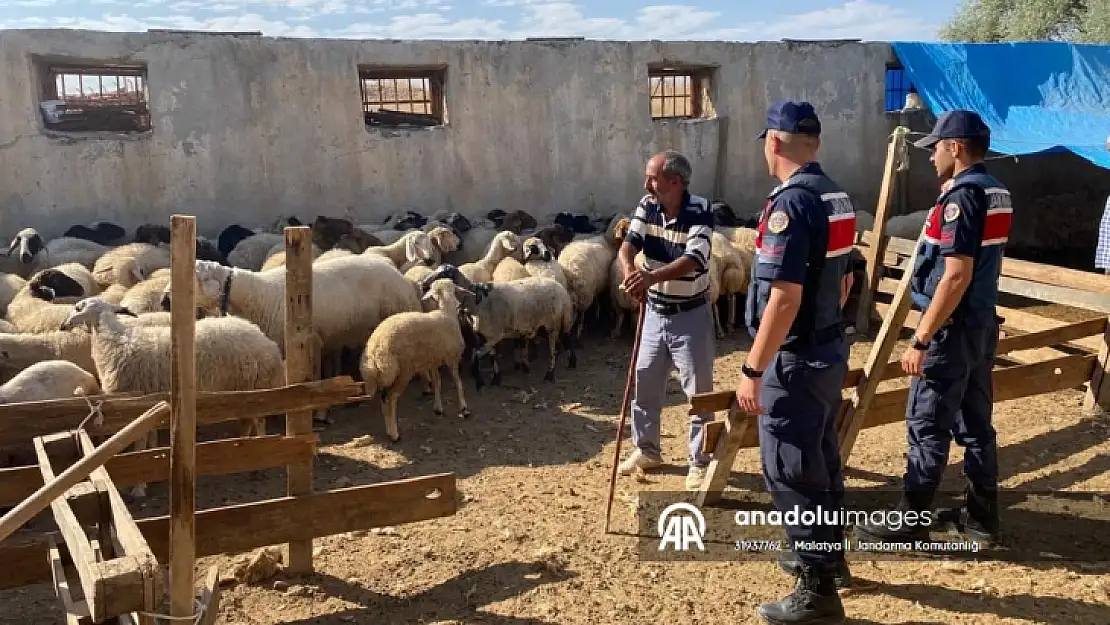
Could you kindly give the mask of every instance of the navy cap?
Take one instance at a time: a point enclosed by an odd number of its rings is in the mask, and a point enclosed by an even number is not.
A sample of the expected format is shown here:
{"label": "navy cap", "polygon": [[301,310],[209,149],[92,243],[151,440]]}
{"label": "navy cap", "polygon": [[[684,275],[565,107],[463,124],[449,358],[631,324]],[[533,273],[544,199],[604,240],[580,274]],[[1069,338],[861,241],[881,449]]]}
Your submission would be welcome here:
{"label": "navy cap", "polygon": [[915,142],[914,145],[921,148],[927,148],[931,147],[943,139],[990,138],[990,130],[977,112],[966,110],[953,110],[944,113],[939,117],[931,133]]}
{"label": "navy cap", "polygon": [[756,139],[765,139],[768,130],[777,130],[791,133],[811,135],[820,135],[821,125],[814,108],[810,103],[802,101],[777,100],[768,107],[766,129]]}

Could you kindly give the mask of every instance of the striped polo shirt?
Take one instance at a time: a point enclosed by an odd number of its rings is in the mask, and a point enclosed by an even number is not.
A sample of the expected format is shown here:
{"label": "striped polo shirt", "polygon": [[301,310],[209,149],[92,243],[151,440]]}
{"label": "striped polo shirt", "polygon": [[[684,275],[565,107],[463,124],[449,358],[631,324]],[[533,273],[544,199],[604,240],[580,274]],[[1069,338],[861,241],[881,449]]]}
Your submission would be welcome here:
{"label": "striped polo shirt", "polygon": [[708,272],[711,247],[711,237],[714,221],[708,202],[705,198],[685,192],[683,198],[683,207],[674,219],[667,218],[661,205],[657,203],[651,195],[645,195],[640,201],[634,213],[626,239],[638,252],[642,251],[646,262],[642,269],[650,271],[666,265],[685,255],[696,262],[696,269],[690,273],[676,279],[655,284],[649,289],[649,299],[656,304],[680,304],[704,295],[709,287],[709,276]]}

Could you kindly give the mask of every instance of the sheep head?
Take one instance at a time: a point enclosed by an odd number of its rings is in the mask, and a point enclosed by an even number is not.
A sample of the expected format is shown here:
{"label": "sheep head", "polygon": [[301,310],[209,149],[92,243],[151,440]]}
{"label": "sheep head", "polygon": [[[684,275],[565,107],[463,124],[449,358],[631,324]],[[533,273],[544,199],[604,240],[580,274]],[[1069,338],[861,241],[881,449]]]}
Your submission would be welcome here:
{"label": "sheep head", "polygon": [[415,230],[404,235],[406,259],[410,262],[428,264],[434,261],[434,251],[428,233],[419,230]]}
{"label": "sheep head", "polygon": [[631,220],[626,217],[621,217],[616,223],[613,229],[613,239],[618,245],[622,243],[626,237],[631,227]]}
{"label": "sheep head", "polygon": [[448,253],[453,252],[459,249],[460,242],[460,238],[452,229],[441,226],[437,226],[428,231],[428,237],[441,253]]}
{"label": "sheep head", "polygon": [[497,234],[491,242],[490,253],[494,258],[501,259],[506,256],[511,255],[518,259],[522,258],[520,251],[520,237],[516,234],[507,230],[503,230]]}
{"label": "sheep head", "polygon": [[82,326],[92,329],[100,325],[106,317],[113,318],[120,314],[136,317],[137,315],[125,307],[113,304],[100,297],[84,298],[77,302],[67,318],[60,326],[60,330],[70,330]]}
{"label": "sheep head", "polygon": [[523,242],[523,261],[527,262],[531,260],[540,260],[544,262],[550,262],[552,259],[552,254],[543,241],[536,237],[530,237]]}
{"label": "sheep head", "polygon": [[476,298],[474,293],[455,285],[449,278],[440,278],[431,283],[427,293],[423,296],[422,301],[425,305],[434,304],[436,308],[450,314],[456,314],[460,313],[460,307],[472,312],[476,306]]}
{"label": "sheep head", "polygon": [[[196,260],[195,265],[196,284],[195,298],[197,307],[209,308],[221,300],[224,287],[234,270],[230,267],[222,265],[214,261]],[[164,286],[161,302],[162,309],[170,312],[172,301],[172,281]]]}
{"label": "sheep head", "polygon": [[27,287],[36,298],[48,301],[53,301],[58,298],[73,297],[82,297],[86,295],[81,284],[60,270],[53,268],[37,272],[28,282]]}
{"label": "sheep head", "polygon": [[26,264],[30,264],[34,259],[38,252],[44,249],[45,245],[41,236],[34,228],[25,228],[17,233],[11,242],[7,255],[10,256],[18,249],[20,262]]}

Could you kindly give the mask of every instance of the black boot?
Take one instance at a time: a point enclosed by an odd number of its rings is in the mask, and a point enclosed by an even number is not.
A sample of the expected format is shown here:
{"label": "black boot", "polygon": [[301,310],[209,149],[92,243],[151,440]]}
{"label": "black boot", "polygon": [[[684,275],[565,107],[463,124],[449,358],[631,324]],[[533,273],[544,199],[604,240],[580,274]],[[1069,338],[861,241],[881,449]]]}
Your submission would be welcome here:
{"label": "black boot", "polygon": [[792,593],[779,601],[760,605],[756,613],[763,621],[772,625],[839,625],[844,623],[845,615],[842,603],[836,589],[831,570],[818,571],[815,567],[801,565],[799,569],[798,580]]}
{"label": "black boot", "polygon": [[[791,576],[798,576],[801,565],[801,562],[797,555],[792,549],[782,551],[778,558],[778,563],[781,570],[785,573]],[[845,559],[842,558],[837,560],[834,575],[834,581],[837,589],[846,588],[851,584],[851,575],[849,566]]]}
{"label": "black boot", "polygon": [[997,491],[978,488],[969,483],[965,489],[965,504],[958,508],[941,509],[938,513],[938,519],[943,522],[947,521],[953,523],[958,531],[977,542],[988,546],[999,542],[999,516],[997,498]]}
{"label": "black boot", "polygon": [[891,523],[876,523],[866,522],[855,526],[855,532],[858,538],[869,541],[893,541],[900,542],[927,539],[929,535],[930,527],[924,523],[920,513],[928,511],[935,495],[935,488],[926,490],[904,490],[895,511],[904,513],[913,511],[919,513],[913,524],[906,523],[904,519],[902,523],[898,525]]}

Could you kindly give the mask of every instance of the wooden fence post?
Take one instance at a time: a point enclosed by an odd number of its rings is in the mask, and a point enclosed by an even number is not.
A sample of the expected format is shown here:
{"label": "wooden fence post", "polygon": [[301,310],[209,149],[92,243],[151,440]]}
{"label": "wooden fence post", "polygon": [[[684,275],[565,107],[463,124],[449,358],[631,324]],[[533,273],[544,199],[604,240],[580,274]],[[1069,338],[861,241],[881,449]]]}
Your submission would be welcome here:
{"label": "wooden fence post", "polygon": [[[286,263],[285,355],[287,385],[310,381],[314,376],[314,351],[312,280],[311,230],[308,226],[285,227]],[[287,492],[289,496],[307,495],[312,493],[313,479],[313,456],[309,453],[304,459],[287,466]],[[311,573],[313,569],[312,539],[287,543],[286,566],[291,572]],[[312,434],[312,411],[286,414],[286,432],[288,436],[308,435]]]}

